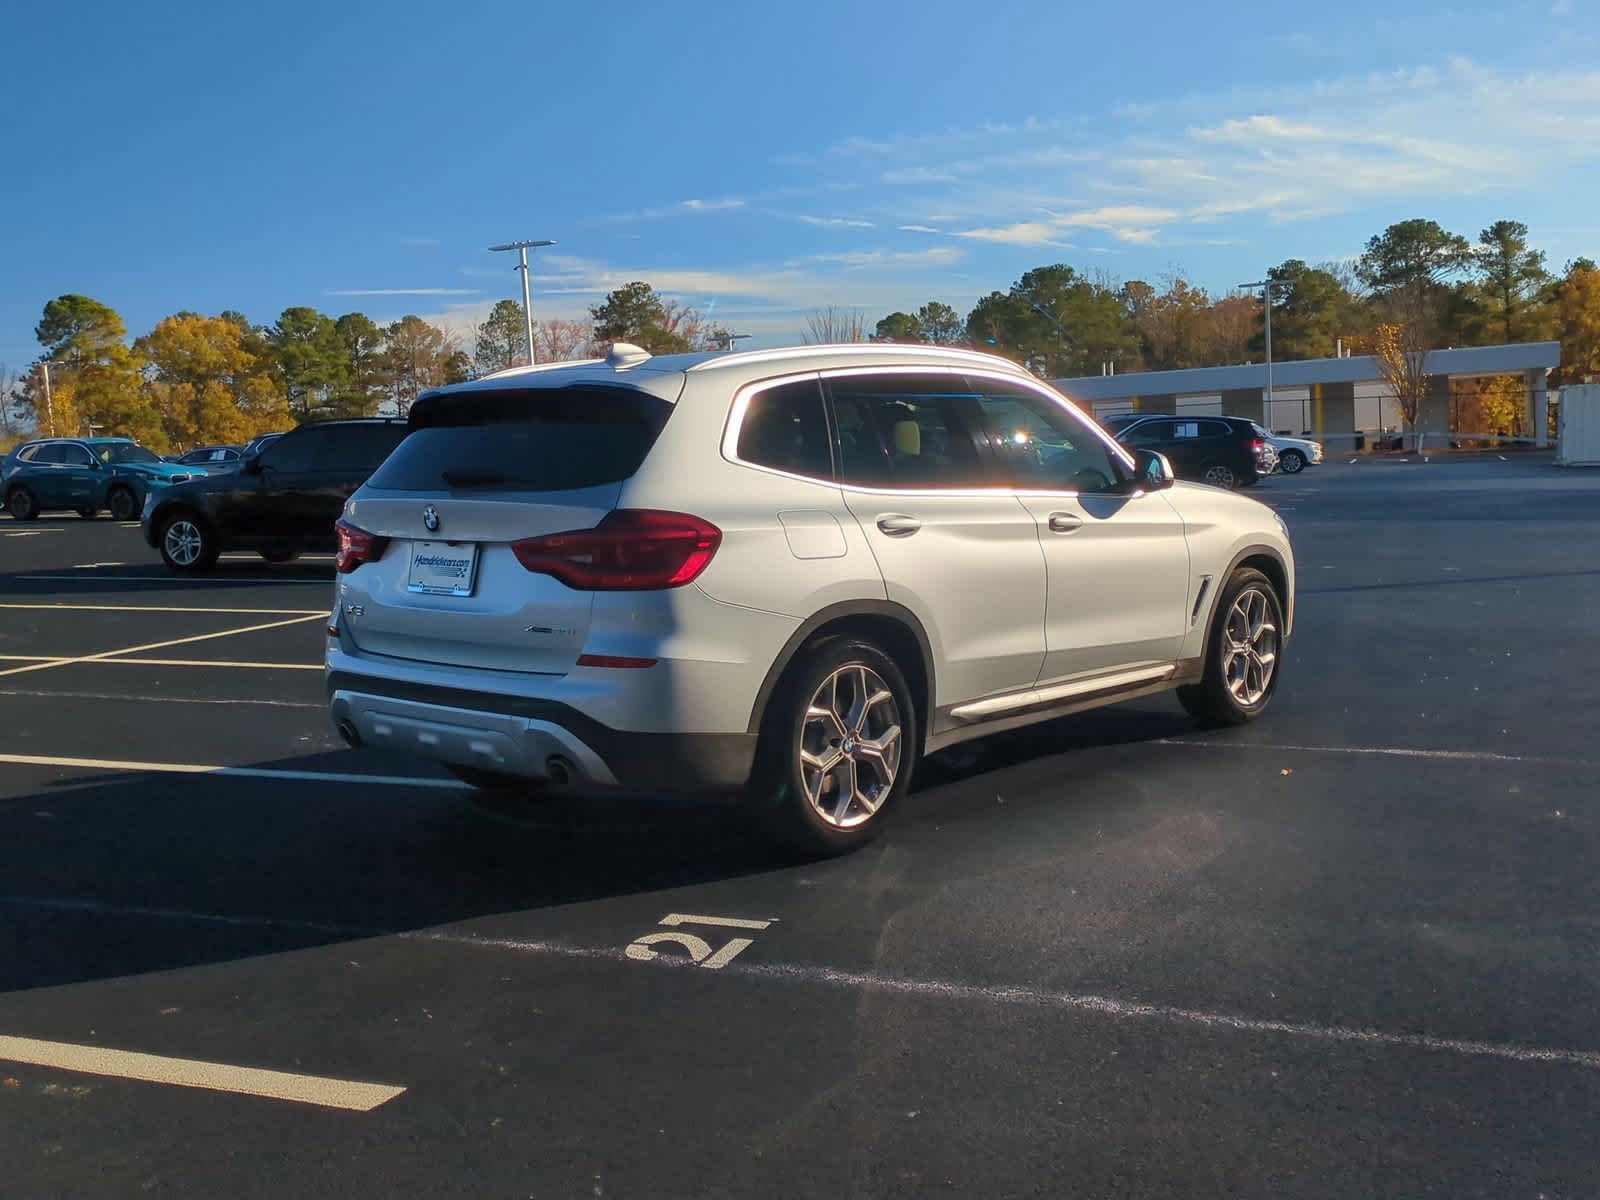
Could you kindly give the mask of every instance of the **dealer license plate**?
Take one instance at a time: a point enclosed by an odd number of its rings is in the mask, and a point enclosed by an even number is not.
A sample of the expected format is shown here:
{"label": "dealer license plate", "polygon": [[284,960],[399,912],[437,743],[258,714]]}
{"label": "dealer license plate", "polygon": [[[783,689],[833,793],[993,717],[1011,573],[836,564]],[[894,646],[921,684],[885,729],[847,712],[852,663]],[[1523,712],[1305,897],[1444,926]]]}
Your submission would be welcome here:
{"label": "dealer license plate", "polygon": [[475,583],[478,549],[475,543],[451,543],[435,541],[412,542],[408,587],[409,592],[463,597],[472,595]]}

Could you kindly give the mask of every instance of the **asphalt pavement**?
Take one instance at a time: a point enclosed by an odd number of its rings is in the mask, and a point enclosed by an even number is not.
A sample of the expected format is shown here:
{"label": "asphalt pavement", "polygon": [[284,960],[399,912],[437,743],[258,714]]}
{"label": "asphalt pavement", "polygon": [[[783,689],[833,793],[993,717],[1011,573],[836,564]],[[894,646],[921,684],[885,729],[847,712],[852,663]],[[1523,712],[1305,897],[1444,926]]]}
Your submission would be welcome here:
{"label": "asphalt pavement", "polygon": [[201,582],[171,577],[134,528],[69,516],[0,524],[0,1197],[1397,1196],[1588,1197],[1600,1192],[1592,1114],[1599,1103],[1600,648],[1600,478],[1525,455],[1326,465],[1257,490],[1291,525],[1300,571],[1298,622],[1272,712],[1245,730],[1201,734],[1167,697],[1059,721],[931,760],[880,843],[848,859],[799,866],[773,857],[734,805],[645,799],[487,813],[433,768],[343,747],[328,725],[319,666],[332,563],[230,558]]}

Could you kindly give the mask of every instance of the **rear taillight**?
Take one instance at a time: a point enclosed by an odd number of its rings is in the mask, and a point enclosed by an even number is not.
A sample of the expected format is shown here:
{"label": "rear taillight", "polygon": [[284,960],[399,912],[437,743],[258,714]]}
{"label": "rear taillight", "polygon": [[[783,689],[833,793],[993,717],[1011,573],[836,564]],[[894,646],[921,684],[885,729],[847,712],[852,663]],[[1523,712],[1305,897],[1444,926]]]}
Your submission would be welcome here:
{"label": "rear taillight", "polygon": [[1252,451],[1258,454],[1264,452],[1266,445],[1265,441],[1260,438],[1254,438],[1251,443],[1251,447]]}
{"label": "rear taillight", "polygon": [[337,573],[349,573],[366,563],[380,559],[389,542],[388,538],[375,535],[363,530],[346,520],[340,519],[335,526],[338,542],[335,564]]}
{"label": "rear taillight", "polygon": [[721,541],[721,530],[708,522],[687,514],[649,510],[615,510],[592,529],[557,533],[515,542],[511,547],[518,561],[527,571],[550,575],[575,590],[649,590],[678,587],[693,581],[709,564]]}

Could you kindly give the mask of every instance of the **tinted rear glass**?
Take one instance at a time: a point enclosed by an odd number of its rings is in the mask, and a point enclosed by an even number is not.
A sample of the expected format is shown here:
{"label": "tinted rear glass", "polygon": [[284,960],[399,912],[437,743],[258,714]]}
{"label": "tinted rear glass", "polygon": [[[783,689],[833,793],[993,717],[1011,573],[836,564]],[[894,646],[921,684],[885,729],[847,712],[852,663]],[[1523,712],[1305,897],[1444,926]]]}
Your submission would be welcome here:
{"label": "tinted rear glass", "polygon": [[671,412],[670,403],[635,389],[591,385],[562,388],[478,390],[430,396],[418,401],[411,412],[411,433],[368,482],[372,488],[402,491],[562,491],[626,480],[638,469]]}

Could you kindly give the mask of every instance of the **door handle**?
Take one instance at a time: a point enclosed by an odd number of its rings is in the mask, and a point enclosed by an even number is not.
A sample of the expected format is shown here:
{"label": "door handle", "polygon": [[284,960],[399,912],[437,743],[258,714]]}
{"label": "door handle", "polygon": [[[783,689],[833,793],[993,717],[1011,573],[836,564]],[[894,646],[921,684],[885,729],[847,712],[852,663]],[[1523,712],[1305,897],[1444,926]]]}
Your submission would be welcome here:
{"label": "door handle", "polygon": [[903,515],[886,515],[878,517],[875,523],[881,532],[890,537],[907,537],[917,532],[921,527],[921,522],[914,517]]}
{"label": "door handle", "polygon": [[1073,514],[1062,512],[1054,512],[1048,516],[1048,526],[1052,532],[1060,534],[1068,534],[1076,531],[1084,525],[1082,519]]}

